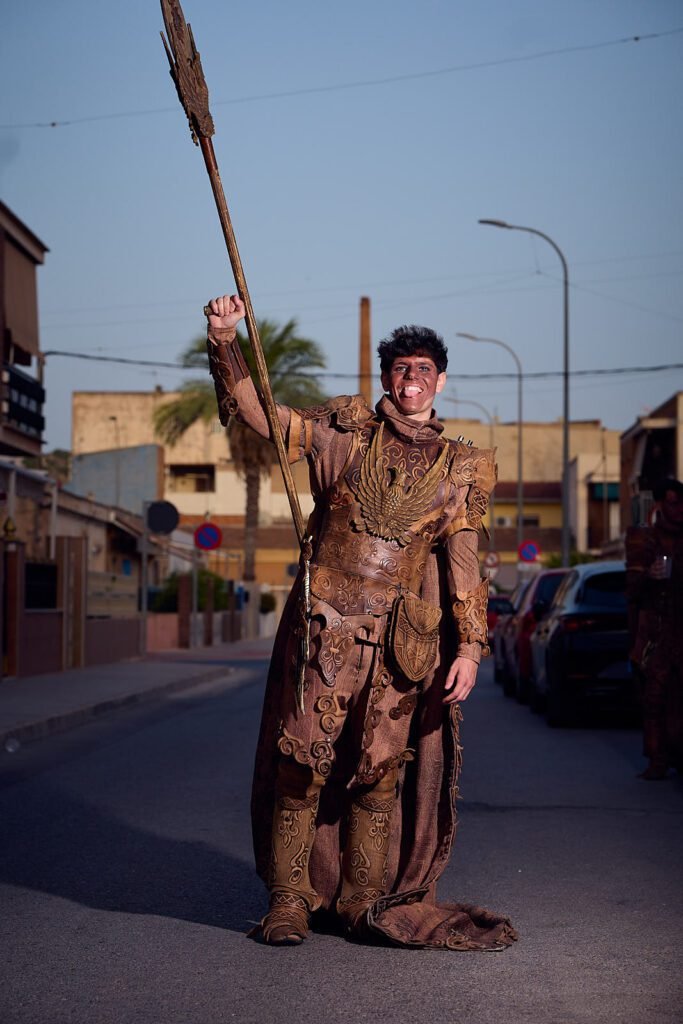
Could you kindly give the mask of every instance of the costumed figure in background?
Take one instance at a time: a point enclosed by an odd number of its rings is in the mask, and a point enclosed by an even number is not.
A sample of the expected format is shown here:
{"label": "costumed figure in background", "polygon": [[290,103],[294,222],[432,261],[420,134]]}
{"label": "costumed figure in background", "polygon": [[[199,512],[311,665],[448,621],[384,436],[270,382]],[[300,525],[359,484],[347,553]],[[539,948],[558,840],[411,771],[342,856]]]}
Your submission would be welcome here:
{"label": "costumed figure in background", "polygon": [[[336,911],[350,936],[445,949],[503,949],[517,937],[509,921],[478,907],[436,904],[435,885],[449,858],[455,827],[455,801],[461,757],[458,734],[459,706],[474,685],[480,656],[488,654],[486,626],[487,582],[479,576],[478,533],[495,480],[494,452],[444,438],[431,406],[445,383],[447,353],[441,337],[424,327],[402,327],[379,346],[384,396],[373,411],[360,396],[335,398],[314,409],[277,408],[291,463],[307,458],[314,503],[299,574],[278,630],[264,702],[252,797],[252,817],[257,870],[270,890],[270,908],[260,926],[261,939],[272,945],[298,944],[306,937],[312,912]],[[245,308],[238,296],[222,296],[207,306],[209,358],[223,424],[234,415],[265,437],[271,436],[260,401],[235,338]]]}
{"label": "costumed figure in background", "polygon": [[631,659],[642,681],[644,753],[649,763],[641,777],[651,781],[665,779],[671,766],[683,772],[683,484],[676,480],[664,480],[653,489],[655,504],[653,526],[629,528],[626,538],[627,584],[630,629],[632,642]]}

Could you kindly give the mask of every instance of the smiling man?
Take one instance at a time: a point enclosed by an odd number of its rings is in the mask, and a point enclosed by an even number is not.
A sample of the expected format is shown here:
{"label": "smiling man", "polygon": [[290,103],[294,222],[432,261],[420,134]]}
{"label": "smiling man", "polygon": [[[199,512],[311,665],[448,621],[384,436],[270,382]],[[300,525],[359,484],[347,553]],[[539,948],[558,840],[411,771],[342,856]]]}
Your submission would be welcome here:
{"label": "smiling man", "polygon": [[[305,939],[314,911],[336,912],[348,935],[417,947],[500,950],[515,939],[509,920],[469,905],[437,905],[434,887],[448,859],[455,828],[455,801],[460,763],[459,706],[474,686],[480,657],[488,653],[486,630],[487,582],[479,577],[478,534],[495,478],[494,452],[444,438],[432,404],[446,382],[447,352],[442,339],[430,328],[400,327],[378,346],[384,396],[373,411],[360,396],[335,398],[314,409],[277,408],[291,462],[307,459],[315,506],[308,527],[312,540],[309,601],[304,604],[303,569],[283,615],[271,664],[256,758],[252,810],[257,869],[270,890],[270,908],[259,928],[263,941],[275,945],[296,945]],[[265,437],[270,436],[262,406],[235,338],[244,307],[238,296],[222,296],[209,303],[208,349],[222,423],[235,415]],[[297,664],[302,616],[311,635],[306,664]]]}

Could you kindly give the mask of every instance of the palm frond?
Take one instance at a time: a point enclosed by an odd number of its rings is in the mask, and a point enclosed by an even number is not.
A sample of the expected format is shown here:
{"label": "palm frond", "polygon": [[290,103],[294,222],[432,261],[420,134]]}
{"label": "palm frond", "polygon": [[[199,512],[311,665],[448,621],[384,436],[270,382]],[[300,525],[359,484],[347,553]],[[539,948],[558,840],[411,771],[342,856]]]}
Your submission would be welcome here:
{"label": "palm frond", "polygon": [[188,381],[181,385],[180,397],[163,404],[153,414],[154,431],[167,445],[174,446],[188,429],[199,420],[207,422],[216,415],[216,402],[213,386],[206,382]]}

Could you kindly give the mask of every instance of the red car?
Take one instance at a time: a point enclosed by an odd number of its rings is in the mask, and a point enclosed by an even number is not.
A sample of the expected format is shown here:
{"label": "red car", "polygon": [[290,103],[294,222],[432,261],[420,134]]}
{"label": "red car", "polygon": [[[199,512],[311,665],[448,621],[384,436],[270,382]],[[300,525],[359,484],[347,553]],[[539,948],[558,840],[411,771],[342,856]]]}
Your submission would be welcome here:
{"label": "red car", "polygon": [[530,697],[532,666],[530,638],[539,621],[547,614],[555,594],[568,571],[566,568],[542,571],[532,579],[519,606],[510,622],[505,634],[506,655],[505,659],[508,670],[503,686],[506,695],[515,696],[520,703],[527,703]]}

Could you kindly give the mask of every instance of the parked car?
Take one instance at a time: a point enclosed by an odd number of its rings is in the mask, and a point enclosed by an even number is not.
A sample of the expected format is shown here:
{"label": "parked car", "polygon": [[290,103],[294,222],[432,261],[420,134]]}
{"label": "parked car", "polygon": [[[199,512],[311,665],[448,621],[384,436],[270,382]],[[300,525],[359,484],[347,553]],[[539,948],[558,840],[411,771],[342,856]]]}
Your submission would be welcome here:
{"label": "parked car", "polygon": [[493,646],[494,662],[494,678],[496,682],[504,684],[509,672],[506,657],[505,635],[514,614],[520,604],[529,585],[528,581],[520,581],[509,596],[509,600],[512,607],[512,611],[499,613],[496,624],[495,633],[495,641]]}
{"label": "parked car", "polygon": [[626,578],[624,561],[607,561],[580,565],[569,571],[558,589],[548,614],[538,625],[531,638],[532,664],[532,703],[537,707],[544,705],[549,725],[569,724],[580,709],[590,702],[609,701],[623,707],[632,706],[635,700],[635,688],[628,659],[628,638],[625,588]]}
{"label": "parked car", "polygon": [[488,599],[487,610],[487,626],[489,641],[492,651],[495,646],[496,627],[499,617],[502,615],[512,614],[514,609],[510,599],[507,595],[491,594]]}
{"label": "parked car", "polygon": [[508,675],[503,684],[505,695],[515,696],[520,703],[525,703],[529,700],[531,672],[532,668],[531,661],[530,637],[540,621],[548,612],[556,592],[567,573],[567,569],[544,570],[532,578],[519,607],[513,616],[505,635],[506,653],[506,663],[508,667]]}

